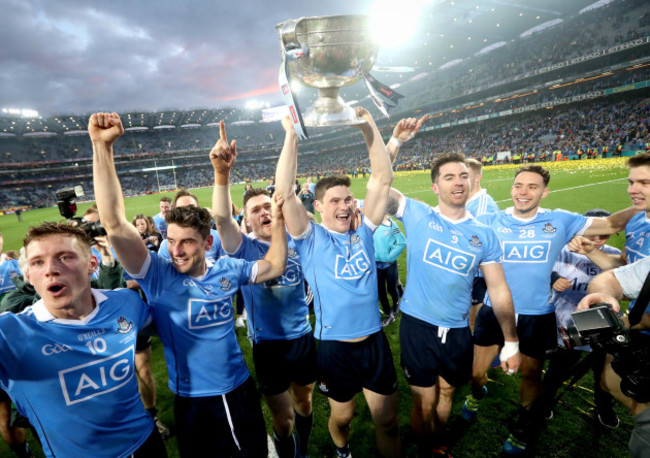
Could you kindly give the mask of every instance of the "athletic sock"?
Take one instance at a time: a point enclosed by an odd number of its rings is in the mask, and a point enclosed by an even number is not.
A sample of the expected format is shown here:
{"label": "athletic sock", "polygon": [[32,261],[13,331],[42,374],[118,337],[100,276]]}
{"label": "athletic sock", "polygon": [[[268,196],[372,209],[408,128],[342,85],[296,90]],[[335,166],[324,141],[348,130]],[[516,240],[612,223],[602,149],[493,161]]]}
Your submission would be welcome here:
{"label": "athletic sock", "polygon": [[295,458],[296,445],[295,438],[293,434],[287,437],[279,437],[274,430],[273,433],[273,440],[277,453],[280,458]]}
{"label": "athletic sock", "polygon": [[485,396],[485,392],[483,388],[483,386],[472,384],[471,387],[472,396],[477,400],[482,400]]}
{"label": "athletic sock", "polygon": [[343,447],[336,447],[336,451],[337,455],[338,458],[346,458],[350,455],[350,451],[349,444],[347,444]]}
{"label": "athletic sock", "polygon": [[298,438],[301,455],[308,455],[308,444],[310,437],[313,425],[313,412],[308,416],[303,416],[298,413],[294,410],[294,429]]}
{"label": "athletic sock", "polygon": [[27,442],[24,442],[20,444],[15,444],[10,446],[11,450],[20,458],[24,458],[33,457],[33,455],[30,450]]}

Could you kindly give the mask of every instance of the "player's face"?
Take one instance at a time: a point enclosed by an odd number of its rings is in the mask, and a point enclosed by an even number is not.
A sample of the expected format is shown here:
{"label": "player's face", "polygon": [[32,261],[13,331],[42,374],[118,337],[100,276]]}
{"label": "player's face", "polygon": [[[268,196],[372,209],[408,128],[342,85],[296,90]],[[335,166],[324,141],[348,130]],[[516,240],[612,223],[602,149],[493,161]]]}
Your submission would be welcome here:
{"label": "player's face", "polygon": [[650,211],[650,166],[638,166],[630,169],[628,177],[628,187],[627,191],[635,208],[639,210]]}
{"label": "player's face", "polygon": [[205,252],[211,248],[212,244],[212,236],[210,235],[206,241],[196,229],[189,227],[183,227],[176,224],[169,224],[167,236],[170,258],[174,266],[178,272],[194,276],[199,276],[204,274],[206,269],[206,259]]}
{"label": "player's face", "polygon": [[247,201],[245,209],[246,215],[246,224],[251,228],[253,232],[260,240],[271,241],[272,211],[271,199],[267,196],[263,195],[257,195]]}
{"label": "player's face", "polygon": [[349,231],[352,220],[355,214],[356,206],[354,198],[352,193],[348,187],[340,185],[327,189],[321,201],[315,201],[315,208],[321,215],[321,223],[328,229],[336,232],[343,233]]}
{"label": "player's face", "polygon": [[586,236],[586,238],[594,243],[595,248],[600,248],[604,245],[606,244],[610,237],[610,235],[595,235],[591,236]]}
{"label": "player's face", "polygon": [[26,249],[27,263],[28,267],[25,275],[42,299],[46,308],[57,318],[76,316],[79,311],[92,306],[92,297],[90,291],[90,277],[97,267],[97,261],[95,257],[90,255],[90,249],[83,246],[82,242],[75,238],[56,234],[31,241]]}
{"label": "player's face", "polygon": [[468,169],[464,163],[458,162],[451,162],[441,166],[439,170],[439,175],[432,187],[433,191],[438,195],[439,203],[443,206],[458,208],[462,207],[466,204],[469,194],[470,185]]}
{"label": "player's face", "polygon": [[135,222],[135,226],[140,234],[146,233],[147,229],[147,221],[146,221],[143,219],[137,219]]}
{"label": "player's face", "polygon": [[540,204],[541,199],[548,195],[549,190],[544,183],[543,177],[539,174],[532,172],[522,172],[516,176],[515,180],[511,189],[511,196],[513,200],[515,216],[524,217],[531,217],[535,215]]}
{"label": "player's face", "polygon": [[165,217],[168,212],[169,212],[171,208],[171,204],[170,202],[166,202],[162,201],[164,202],[160,202],[160,210],[161,216]]}

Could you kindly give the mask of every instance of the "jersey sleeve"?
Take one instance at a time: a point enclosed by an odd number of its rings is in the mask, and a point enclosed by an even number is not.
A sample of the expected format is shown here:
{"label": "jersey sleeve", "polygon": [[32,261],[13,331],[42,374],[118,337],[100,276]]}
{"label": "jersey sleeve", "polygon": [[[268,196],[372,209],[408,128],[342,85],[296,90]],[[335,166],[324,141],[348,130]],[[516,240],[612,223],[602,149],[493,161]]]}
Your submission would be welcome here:
{"label": "jersey sleeve", "polygon": [[639,295],[646,278],[650,272],[650,257],[646,257],[634,263],[614,269],[613,272],[615,276],[618,280],[625,296],[632,299],[636,299]]}
{"label": "jersey sleeve", "polygon": [[483,257],[480,263],[482,265],[484,264],[501,263],[503,259],[503,251],[499,240],[494,230],[490,227],[486,227],[486,249]]}
{"label": "jersey sleeve", "polygon": [[582,235],[584,231],[588,229],[594,219],[588,218],[576,213],[566,211],[561,209],[557,210],[559,214],[563,216],[567,228],[567,232],[566,234],[567,238],[565,243],[567,243],[576,235]]}

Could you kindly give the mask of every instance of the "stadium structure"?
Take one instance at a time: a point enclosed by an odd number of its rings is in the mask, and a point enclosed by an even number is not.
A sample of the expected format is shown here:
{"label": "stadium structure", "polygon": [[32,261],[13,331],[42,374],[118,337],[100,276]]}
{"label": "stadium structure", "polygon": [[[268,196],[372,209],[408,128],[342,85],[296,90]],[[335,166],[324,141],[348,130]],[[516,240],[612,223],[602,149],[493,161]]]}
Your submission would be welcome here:
{"label": "stadium structure", "polygon": [[[499,2],[456,0],[439,5],[420,26],[412,43],[397,57],[381,59],[374,76],[405,96],[385,120],[373,105],[362,82],[343,91],[343,99],[370,109],[387,140],[396,121],[404,117],[429,117],[419,136],[401,154],[397,169],[425,169],[433,154],[453,149],[474,157],[537,160],[554,160],[558,151],[566,158],[578,158],[587,152],[606,157],[650,148],[650,3],[643,0],[586,1],[530,0],[524,6]],[[218,121],[226,121],[229,137],[238,139],[239,156],[233,181],[254,181],[272,177],[284,134],[275,109],[204,108],[191,110],[133,111],[120,113],[127,132],[116,145],[116,165],[126,193],[135,195],[179,187],[210,186],[212,175],[207,156],[218,135]],[[39,117],[1,113],[0,124],[0,209],[54,205],[56,189],[81,185],[92,200],[92,152],[86,129],[89,113]],[[313,129],[300,147],[299,176],[315,176],[333,172],[355,173],[368,167],[363,140],[356,129],[346,128]],[[300,93],[302,105],[310,103],[315,94]]]}

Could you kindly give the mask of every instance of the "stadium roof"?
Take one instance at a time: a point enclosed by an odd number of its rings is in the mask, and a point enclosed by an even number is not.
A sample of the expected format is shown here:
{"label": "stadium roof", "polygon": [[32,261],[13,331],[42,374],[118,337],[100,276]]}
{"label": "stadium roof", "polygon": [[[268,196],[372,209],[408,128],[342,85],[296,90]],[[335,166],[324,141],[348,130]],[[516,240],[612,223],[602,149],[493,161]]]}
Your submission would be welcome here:
{"label": "stadium roof", "polygon": [[[434,71],[486,52],[498,52],[498,48],[504,44],[541,29],[547,24],[557,24],[595,6],[607,4],[610,0],[522,0],[518,2],[502,0],[431,0],[423,10],[412,39],[405,45],[396,50],[382,49],[377,65],[388,67],[399,67],[403,70],[414,69],[413,72],[376,73],[377,77],[393,87],[410,79],[426,76],[427,72]],[[169,109],[156,112],[132,111],[121,113],[125,128],[132,130],[203,125],[209,125],[222,119],[232,122],[257,122],[261,120],[261,111],[231,108],[203,109],[179,110]],[[86,128],[88,113],[44,118],[37,117],[29,118],[0,114],[0,137],[55,133],[59,134],[82,131]],[[364,88],[354,86],[346,99],[364,99],[367,94]]]}

